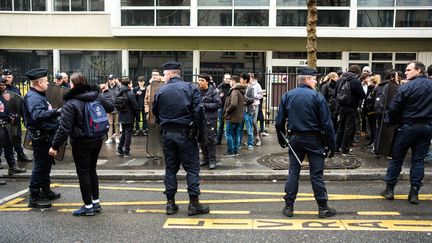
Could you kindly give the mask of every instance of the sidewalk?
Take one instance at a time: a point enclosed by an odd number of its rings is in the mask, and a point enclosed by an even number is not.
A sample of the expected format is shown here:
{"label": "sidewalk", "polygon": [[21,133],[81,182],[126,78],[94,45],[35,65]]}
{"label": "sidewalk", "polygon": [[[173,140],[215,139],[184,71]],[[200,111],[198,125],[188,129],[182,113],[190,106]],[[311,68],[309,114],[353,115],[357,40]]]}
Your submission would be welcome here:
{"label": "sidewalk", "polygon": [[[201,180],[262,180],[266,181],[280,180],[285,181],[288,173],[287,168],[286,154],[287,150],[280,147],[274,131],[268,136],[262,138],[262,146],[254,147],[254,151],[249,151],[243,146],[238,157],[224,158],[220,156],[226,152],[225,139],[222,144],[217,146],[218,166],[216,170],[210,170],[206,167],[201,167]],[[120,180],[163,180],[165,171],[163,161],[148,157],[145,150],[148,137],[135,135],[132,139],[131,152],[132,157],[124,158],[116,155],[116,144],[103,144],[98,163],[98,173],[101,180],[107,179]],[[372,153],[362,146],[362,141],[352,148],[353,157],[344,157],[337,155],[331,160],[327,159],[324,174],[325,180],[383,180],[388,162],[386,158],[376,159]],[[77,179],[74,163],[69,146],[63,161],[57,161],[53,167],[51,175],[53,179]],[[408,155],[401,174],[401,180],[409,180],[410,157]],[[26,173],[17,175],[12,178],[30,178],[32,163],[19,163],[27,169]],[[425,163],[425,180],[432,180],[432,165]],[[263,165],[266,160],[272,164],[276,164],[283,170],[274,170]],[[301,171],[301,180],[308,179],[309,170],[306,168]],[[7,166],[3,157],[2,164],[4,168],[0,173],[7,179]],[[356,161],[355,166],[348,166],[344,169],[336,168],[345,166],[332,166],[336,164],[343,165],[349,165]],[[179,173],[179,179],[185,179],[185,173],[182,168]],[[32,155],[32,151],[26,151],[27,155]],[[335,168],[326,168],[330,166]]]}

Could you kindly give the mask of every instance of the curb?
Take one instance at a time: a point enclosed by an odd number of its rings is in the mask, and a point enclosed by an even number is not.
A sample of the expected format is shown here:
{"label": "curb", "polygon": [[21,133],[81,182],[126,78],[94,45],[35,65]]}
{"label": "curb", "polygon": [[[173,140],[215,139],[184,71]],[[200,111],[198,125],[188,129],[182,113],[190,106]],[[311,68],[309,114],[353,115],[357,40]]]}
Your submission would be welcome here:
{"label": "curb", "polygon": [[[271,170],[261,171],[219,171],[204,171],[200,173],[201,180],[206,181],[271,181],[275,180],[282,181],[286,181],[288,173],[288,170],[281,170],[275,171]],[[358,169],[354,170],[324,170],[324,181],[382,181],[386,173],[386,169]],[[163,180],[165,172],[164,170],[98,170],[98,175],[100,180],[134,180],[138,181],[147,180],[153,181],[158,180]],[[77,180],[77,175],[75,170],[53,170],[51,173],[51,179],[64,180]],[[15,178],[18,179],[29,179],[31,175],[31,171],[28,172],[11,176],[3,176],[3,179]],[[409,181],[409,169],[403,169],[398,180]],[[300,178],[301,181],[309,180],[309,171],[301,171]],[[186,180],[186,175],[185,171],[179,171],[177,178],[180,180]],[[432,171],[427,170],[425,174],[424,180],[432,180]]]}

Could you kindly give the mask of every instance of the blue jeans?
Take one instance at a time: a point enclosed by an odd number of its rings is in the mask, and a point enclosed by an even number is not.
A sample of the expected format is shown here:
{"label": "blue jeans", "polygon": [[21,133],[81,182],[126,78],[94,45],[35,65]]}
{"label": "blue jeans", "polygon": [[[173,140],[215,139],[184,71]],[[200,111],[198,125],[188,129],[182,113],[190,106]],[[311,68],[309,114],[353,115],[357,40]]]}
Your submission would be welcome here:
{"label": "blue jeans", "polygon": [[228,121],[226,123],[226,134],[225,132],[228,150],[227,153],[232,154],[237,153],[240,145],[241,134],[242,132],[242,127],[240,123],[232,123]]}
{"label": "blue jeans", "polygon": [[[323,177],[324,161],[324,150],[320,140],[318,137],[302,136],[294,135],[289,138],[290,144],[301,161],[303,161],[306,153],[309,159],[310,178],[315,199],[318,201],[328,201],[327,193]],[[284,199],[290,201],[294,201],[298,192],[299,182],[299,178],[301,167],[291,150],[289,152],[289,172],[287,182],[285,188],[286,195],[285,195]]]}
{"label": "blue jeans", "polygon": [[222,136],[224,132],[224,125],[223,112],[223,108],[222,108],[218,110],[218,122],[217,135],[216,144],[221,144],[222,138]]}
{"label": "blue jeans", "polygon": [[420,188],[423,185],[422,182],[424,175],[424,160],[429,150],[430,142],[432,135],[432,125],[413,125],[405,124],[398,128],[396,132],[395,139],[393,147],[392,160],[390,160],[385,178],[386,183],[394,185],[398,182],[398,177],[401,171],[403,161],[409,148],[411,148],[412,152],[411,160],[410,179],[411,186]]}
{"label": "blue jeans", "polygon": [[[243,115],[243,119],[244,123],[242,125],[242,131],[245,123],[247,131],[248,136],[247,145],[249,146],[253,146],[254,144],[253,124],[253,114],[246,112],[244,112]],[[241,133],[240,136],[240,146],[242,142],[242,137],[243,133]]]}

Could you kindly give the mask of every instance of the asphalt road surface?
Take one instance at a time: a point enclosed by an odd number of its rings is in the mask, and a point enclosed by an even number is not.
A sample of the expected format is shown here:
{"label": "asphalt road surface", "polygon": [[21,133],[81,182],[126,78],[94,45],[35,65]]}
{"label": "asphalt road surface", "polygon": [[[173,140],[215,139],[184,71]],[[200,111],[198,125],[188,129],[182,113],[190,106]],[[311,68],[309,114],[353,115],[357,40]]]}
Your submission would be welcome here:
{"label": "asphalt road surface", "polygon": [[406,199],[409,188],[409,183],[400,183],[396,188],[396,200],[388,201],[379,196],[379,192],[384,188],[383,182],[326,182],[330,199],[329,204],[339,212],[335,217],[322,220],[317,217],[317,209],[309,181],[301,181],[298,198],[295,205],[295,214],[293,218],[287,218],[282,214],[284,182],[226,182],[202,181],[202,190],[201,201],[210,204],[211,214],[187,217],[187,197],[185,182],[179,183],[181,189],[175,198],[180,207],[179,213],[173,216],[164,215],[165,203],[162,182],[105,181],[100,183],[103,212],[93,217],[74,217],[71,212],[82,205],[77,181],[56,181],[52,183],[53,190],[61,192],[62,198],[53,202],[53,208],[42,210],[30,209],[26,207],[28,200],[27,181],[8,181],[8,185],[0,187],[0,242],[233,242],[432,242],[432,186],[427,182],[421,191],[421,202],[418,206],[409,204]]}

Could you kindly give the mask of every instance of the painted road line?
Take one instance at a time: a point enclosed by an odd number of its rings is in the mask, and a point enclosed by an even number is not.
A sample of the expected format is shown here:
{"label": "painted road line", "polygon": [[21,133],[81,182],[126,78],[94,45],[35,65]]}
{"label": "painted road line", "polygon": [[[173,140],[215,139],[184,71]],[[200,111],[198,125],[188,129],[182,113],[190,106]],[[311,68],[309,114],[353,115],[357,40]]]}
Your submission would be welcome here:
{"label": "painted road line", "polygon": [[[219,215],[245,215],[250,214],[250,211],[232,211],[212,210],[208,213],[210,214]],[[154,209],[138,209],[134,212],[139,213],[160,213],[165,214],[166,212],[166,210]]]}
{"label": "painted road line", "polygon": [[393,220],[330,220],[290,219],[222,219],[194,218],[168,218],[163,227],[169,229],[218,229],[237,230],[241,229],[246,230],[301,230],[354,231],[409,231],[428,232],[432,231],[432,221]]}
{"label": "painted road line", "polygon": [[294,209],[294,214],[297,215],[316,215],[319,213],[316,211],[295,211]]}
{"label": "painted road line", "polygon": [[0,206],[0,209],[4,209],[9,207],[13,205],[21,202],[25,200],[25,198],[17,198],[12,200],[11,200],[5,203]]}
{"label": "painted road line", "polygon": [[156,209],[138,209],[134,212],[137,213],[160,213],[165,214],[166,212],[166,210]]}
{"label": "painted road line", "polygon": [[27,189],[29,188],[25,189],[13,194],[2,199],[0,199],[0,207],[2,207],[4,203],[21,196],[26,193],[27,193],[29,189]]}
{"label": "painted road line", "polygon": [[384,212],[378,211],[374,212],[370,211],[360,211],[362,212],[357,212],[357,215],[368,216],[399,216],[402,214],[399,212]]}
{"label": "painted road line", "polygon": [[0,212],[25,212],[30,211],[33,209],[31,208],[0,208]]}

